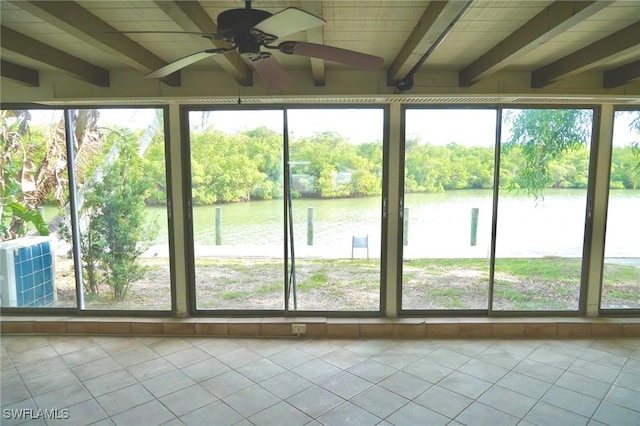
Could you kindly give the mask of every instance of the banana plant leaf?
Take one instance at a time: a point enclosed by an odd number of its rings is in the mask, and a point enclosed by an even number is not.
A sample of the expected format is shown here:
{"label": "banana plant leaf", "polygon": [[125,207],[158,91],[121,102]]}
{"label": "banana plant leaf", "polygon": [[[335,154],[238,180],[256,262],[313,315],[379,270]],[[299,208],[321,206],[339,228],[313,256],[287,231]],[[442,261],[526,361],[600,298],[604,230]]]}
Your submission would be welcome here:
{"label": "banana plant leaf", "polygon": [[6,205],[12,210],[13,214],[22,220],[26,223],[31,223],[36,229],[41,236],[49,236],[49,231],[48,227],[41,214],[36,210],[30,209],[23,205],[16,202],[10,202]]}

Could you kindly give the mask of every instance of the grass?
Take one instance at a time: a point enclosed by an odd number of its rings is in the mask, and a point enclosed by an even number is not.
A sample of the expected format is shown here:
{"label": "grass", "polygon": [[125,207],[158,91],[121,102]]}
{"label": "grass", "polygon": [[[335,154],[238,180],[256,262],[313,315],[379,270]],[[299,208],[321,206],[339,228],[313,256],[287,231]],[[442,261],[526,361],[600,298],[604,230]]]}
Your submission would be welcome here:
{"label": "grass", "polygon": [[640,282],[640,268],[636,268],[631,266],[622,265],[604,264],[603,279],[606,285],[614,285],[618,283]]}
{"label": "grass", "polygon": [[449,288],[447,289],[432,289],[425,293],[422,298],[427,303],[434,303],[447,309],[465,309],[465,303],[461,299],[463,289],[455,288]]}
{"label": "grass", "polygon": [[[571,310],[576,309],[579,291],[581,261],[574,259],[540,258],[536,259],[497,259],[494,292],[494,308],[502,310]],[[196,258],[196,295],[199,308],[226,309],[242,309],[261,308],[261,302],[280,306],[283,295],[284,263],[279,259],[245,258]],[[489,265],[487,259],[413,259],[403,261],[403,309],[456,309],[487,308]],[[298,300],[304,307],[311,306],[316,310],[377,310],[379,301],[380,275],[380,259],[299,259],[296,272]],[[167,260],[144,259],[149,271],[147,278],[133,284],[127,302],[115,304],[108,295],[84,296],[88,306],[127,309],[167,309],[157,307],[160,298],[170,301],[169,286],[158,288],[158,282],[169,283]],[[603,306],[640,307],[640,267],[606,264],[604,273]]]}
{"label": "grass", "polygon": [[633,292],[626,292],[613,289],[615,290],[606,291],[605,297],[606,296],[610,297],[609,298],[625,300],[626,301],[637,301],[640,297],[640,296],[637,291]]}
{"label": "grass", "polygon": [[[579,292],[581,261],[577,259],[540,258],[536,259],[497,259],[496,264],[496,275],[494,291],[495,304],[498,309],[533,310],[551,310],[576,309]],[[474,298],[485,299],[488,291],[488,276],[489,266],[486,259],[418,259],[404,261],[404,280],[406,292],[413,286],[419,301],[415,302],[420,310],[427,306],[448,309],[465,309],[474,304],[468,300]],[[379,260],[354,259],[350,260],[302,259],[297,264],[297,290],[299,297],[303,298],[312,294],[333,299],[346,299],[352,293],[363,291],[375,291],[379,284]],[[261,282],[266,269],[279,271],[282,260],[203,259],[197,262],[198,267],[221,269],[228,272],[233,271],[233,277],[226,277],[225,281],[236,283],[242,280],[246,283]],[[608,280],[614,283],[626,283],[627,287],[608,292],[608,297],[628,301],[637,299],[638,268],[621,265],[609,265],[606,274]],[[282,284],[276,280],[270,283],[240,290],[225,291],[218,293],[222,299],[233,301],[271,294],[282,294]],[[461,279],[459,272],[470,273],[471,277],[462,285],[455,283]]]}
{"label": "grass", "polygon": [[330,283],[329,276],[325,269],[323,268],[320,270],[315,272],[305,279],[301,281],[296,281],[297,290],[302,291],[307,291],[324,286],[328,283]]}
{"label": "grass", "polygon": [[[495,309],[518,310],[575,310],[578,305],[579,290],[582,263],[580,259],[547,258],[525,259],[503,259],[496,259],[494,290],[494,305]],[[425,309],[426,305],[432,306],[436,304],[440,308],[457,308],[465,304],[462,300],[467,299],[465,309],[470,307],[473,302],[467,295],[468,291],[481,289],[481,293],[486,295],[488,291],[489,262],[485,259],[417,259],[405,260],[403,276],[405,294],[411,292],[418,294],[424,303],[420,307],[413,306],[412,309]],[[625,304],[640,307],[640,268],[624,265],[605,265],[605,285],[603,291],[603,300],[613,299],[609,304],[620,305],[620,301],[632,302]],[[453,285],[458,278],[454,272],[460,270],[477,273],[475,280],[469,280],[463,292]],[[445,280],[444,288],[439,284],[438,276]],[[403,307],[406,301],[403,293]]]}
{"label": "grass", "polygon": [[582,264],[581,259],[542,258],[540,259],[496,259],[496,271],[507,273],[516,277],[526,278],[535,277],[536,279],[548,282],[579,283]]}

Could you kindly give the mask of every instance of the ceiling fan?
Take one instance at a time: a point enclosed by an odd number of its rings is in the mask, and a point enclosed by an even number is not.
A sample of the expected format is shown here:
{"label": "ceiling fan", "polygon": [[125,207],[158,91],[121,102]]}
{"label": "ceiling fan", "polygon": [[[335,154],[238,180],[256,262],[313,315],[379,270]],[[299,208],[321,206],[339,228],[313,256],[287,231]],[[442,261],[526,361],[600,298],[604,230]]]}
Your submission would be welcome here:
{"label": "ceiling fan", "polygon": [[[208,49],[186,56],[154,71],[144,76],[150,78],[163,78],[170,74],[212,55],[234,50],[248,60],[271,89],[285,89],[292,86],[292,81],[282,66],[270,51],[262,51],[262,48],[269,50],[276,50],[285,54],[305,56],[327,60],[363,69],[379,69],[383,64],[383,58],[337,47],[299,41],[283,41],[276,45],[273,44],[276,40],[298,32],[324,25],[326,21],[310,13],[291,7],[274,14],[262,10],[252,9],[250,0],[246,0],[245,8],[227,10],[219,14],[217,18],[218,34],[184,32],[188,34],[196,34],[208,39],[228,42],[231,46]],[[149,31],[129,31],[128,33],[149,33]]]}

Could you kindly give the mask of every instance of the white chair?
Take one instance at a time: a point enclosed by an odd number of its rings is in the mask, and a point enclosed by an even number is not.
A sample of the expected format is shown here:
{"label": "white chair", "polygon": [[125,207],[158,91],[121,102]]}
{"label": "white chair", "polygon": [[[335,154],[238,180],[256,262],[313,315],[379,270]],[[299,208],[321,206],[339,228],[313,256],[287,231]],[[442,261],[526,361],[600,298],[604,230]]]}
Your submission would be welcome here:
{"label": "white chair", "polygon": [[366,236],[352,236],[352,260],[354,257],[354,249],[359,248],[361,248],[366,249],[367,253],[367,259],[369,259],[368,233]]}

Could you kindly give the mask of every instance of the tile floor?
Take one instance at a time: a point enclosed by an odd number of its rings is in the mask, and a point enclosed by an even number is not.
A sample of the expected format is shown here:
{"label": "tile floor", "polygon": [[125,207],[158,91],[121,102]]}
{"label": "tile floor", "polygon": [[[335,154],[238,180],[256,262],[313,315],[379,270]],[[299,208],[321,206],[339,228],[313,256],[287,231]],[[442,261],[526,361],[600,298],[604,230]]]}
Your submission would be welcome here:
{"label": "tile floor", "polygon": [[[406,425],[640,425],[640,339],[590,340],[324,340],[145,337],[1,336],[2,424],[154,425]],[[43,421],[46,415],[60,418]]]}

